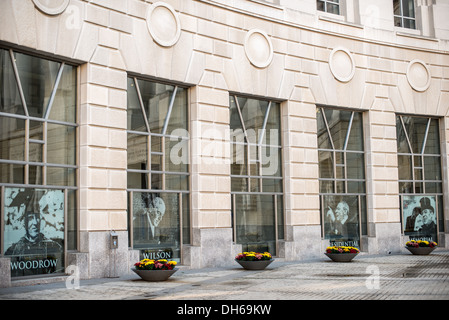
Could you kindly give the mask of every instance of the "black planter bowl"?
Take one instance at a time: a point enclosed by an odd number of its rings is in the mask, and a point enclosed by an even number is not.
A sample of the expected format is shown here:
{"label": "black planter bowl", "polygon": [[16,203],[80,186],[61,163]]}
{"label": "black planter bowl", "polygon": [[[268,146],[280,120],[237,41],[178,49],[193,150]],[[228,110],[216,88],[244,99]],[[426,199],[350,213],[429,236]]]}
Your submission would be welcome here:
{"label": "black planter bowl", "polygon": [[335,262],[351,262],[354,258],[354,257],[358,255],[358,253],[325,253],[325,255]]}
{"label": "black planter bowl", "polygon": [[164,281],[166,280],[178,270],[179,269],[165,270],[139,270],[135,268],[130,269],[142,278],[142,280],[155,282],[158,281]]}
{"label": "black planter bowl", "polygon": [[410,247],[406,246],[406,250],[407,249],[414,255],[428,255],[437,247]]}
{"label": "black planter bowl", "polygon": [[270,264],[274,261],[274,259],[270,259],[270,260],[248,261],[238,260],[234,260],[238,263],[245,269],[248,270],[262,270],[264,269]]}

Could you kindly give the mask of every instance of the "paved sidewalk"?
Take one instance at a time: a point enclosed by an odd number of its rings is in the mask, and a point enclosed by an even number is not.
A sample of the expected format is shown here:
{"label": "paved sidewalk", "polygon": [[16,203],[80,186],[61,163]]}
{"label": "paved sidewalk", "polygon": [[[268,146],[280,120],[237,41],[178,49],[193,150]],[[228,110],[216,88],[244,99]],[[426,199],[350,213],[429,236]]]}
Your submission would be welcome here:
{"label": "paved sidewalk", "polygon": [[136,274],[114,279],[81,280],[79,288],[69,289],[64,281],[50,284],[0,289],[0,300],[213,300],[359,300],[414,300],[418,299],[449,300],[449,250],[437,250],[428,256],[414,256],[410,254],[384,255],[369,255],[361,254],[349,263],[334,263],[323,255],[322,259],[292,262],[284,262],[279,259],[272,263],[265,271],[246,271],[236,264],[227,267],[195,270],[181,269],[165,282],[143,282]]}

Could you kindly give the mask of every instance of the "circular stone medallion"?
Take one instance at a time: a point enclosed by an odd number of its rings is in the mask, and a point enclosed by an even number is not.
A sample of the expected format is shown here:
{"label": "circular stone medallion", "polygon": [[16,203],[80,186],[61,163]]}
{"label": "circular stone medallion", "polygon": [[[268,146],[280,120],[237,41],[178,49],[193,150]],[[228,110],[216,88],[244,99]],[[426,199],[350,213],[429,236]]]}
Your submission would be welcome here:
{"label": "circular stone medallion", "polygon": [[271,42],[267,34],[261,30],[253,29],[248,32],[245,39],[244,47],[246,55],[250,62],[255,66],[259,68],[264,68],[268,66],[271,62],[273,58],[273,47]]}
{"label": "circular stone medallion", "polygon": [[425,91],[429,88],[430,84],[431,77],[429,68],[427,67],[425,63],[417,59],[410,61],[407,70],[407,79],[411,87],[415,90],[421,92]]}
{"label": "circular stone medallion", "polygon": [[329,63],[330,69],[334,77],[338,80],[342,82],[349,82],[353,77],[355,73],[355,65],[354,60],[351,54],[348,50],[341,48],[336,48],[330,53]]}
{"label": "circular stone medallion", "polygon": [[36,8],[37,8],[42,12],[49,15],[58,15],[64,12],[68,6],[70,1],[71,0],[32,0]]}
{"label": "circular stone medallion", "polygon": [[161,2],[155,3],[149,8],[146,19],[148,30],[150,34],[156,43],[162,46],[167,47],[173,46],[179,39],[181,33],[181,29],[180,22],[178,15],[175,11],[169,4]]}

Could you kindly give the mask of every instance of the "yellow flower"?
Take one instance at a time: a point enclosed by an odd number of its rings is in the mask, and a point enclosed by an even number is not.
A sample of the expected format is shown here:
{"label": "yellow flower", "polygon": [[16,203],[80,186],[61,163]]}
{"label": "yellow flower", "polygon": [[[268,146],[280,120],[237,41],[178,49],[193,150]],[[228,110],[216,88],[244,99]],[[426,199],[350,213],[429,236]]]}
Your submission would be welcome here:
{"label": "yellow flower", "polygon": [[177,262],[175,261],[170,261],[167,263],[173,266],[177,265]]}

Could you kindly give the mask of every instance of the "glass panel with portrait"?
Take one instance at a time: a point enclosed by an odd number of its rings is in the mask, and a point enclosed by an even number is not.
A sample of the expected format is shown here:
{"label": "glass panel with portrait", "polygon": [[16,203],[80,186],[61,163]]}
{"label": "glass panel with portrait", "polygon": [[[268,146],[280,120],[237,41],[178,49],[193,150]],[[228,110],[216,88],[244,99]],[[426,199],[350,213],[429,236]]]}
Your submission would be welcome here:
{"label": "glass panel with portrait", "polygon": [[402,198],[402,206],[403,224],[404,234],[410,236],[410,238],[437,242],[437,215],[436,196],[422,195],[404,195]]}
{"label": "glass panel with portrait", "polygon": [[4,219],[4,255],[11,259],[11,276],[16,277],[60,273],[64,273],[64,215],[65,199],[63,190],[50,190],[27,188],[5,188]]}
{"label": "glass panel with portrait", "polygon": [[345,243],[341,245],[349,245],[359,247],[359,241],[360,237],[359,232],[359,209],[358,196],[350,195],[323,195],[322,204],[322,212],[324,220],[324,229],[325,237],[336,243],[338,242]]}
{"label": "glass panel with portrait", "polygon": [[133,244],[134,248],[140,250],[141,258],[157,259],[160,258],[171,259],[180,261],[180,244],[179,193],[163,193],[133,192]]}

